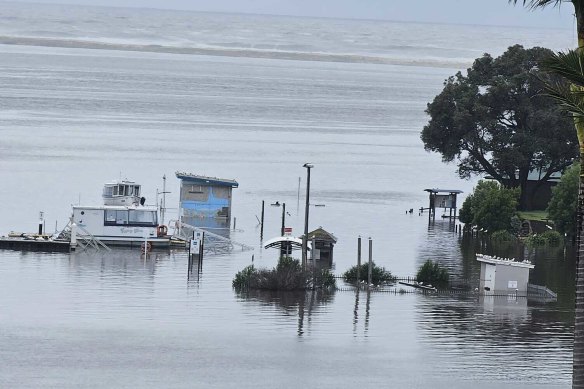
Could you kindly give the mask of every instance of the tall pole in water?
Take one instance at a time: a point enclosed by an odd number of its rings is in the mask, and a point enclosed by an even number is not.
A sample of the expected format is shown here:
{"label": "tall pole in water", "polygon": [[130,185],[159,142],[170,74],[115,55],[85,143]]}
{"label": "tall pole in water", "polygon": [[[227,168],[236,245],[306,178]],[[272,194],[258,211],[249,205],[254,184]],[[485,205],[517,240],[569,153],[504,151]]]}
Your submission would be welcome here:
{"label": "tall pole in water", "polygon": [[308,231],[309,209],[310,184],[310,171],[314,166],[308,163],[306,163],[302,166],[307,169],[307,174],[306,195],[305,214],[304,233],[302,243],[302,264],[303,270],[306,269],[307,259],[307,249]]}
{"label": "tall pole in water", "polygon": [[164,173],[163,178],[163,186],[161,210],[160,212],[161,214],[161,224],[164,225],[165,211],[165,205],[166,185],[166,176]]}

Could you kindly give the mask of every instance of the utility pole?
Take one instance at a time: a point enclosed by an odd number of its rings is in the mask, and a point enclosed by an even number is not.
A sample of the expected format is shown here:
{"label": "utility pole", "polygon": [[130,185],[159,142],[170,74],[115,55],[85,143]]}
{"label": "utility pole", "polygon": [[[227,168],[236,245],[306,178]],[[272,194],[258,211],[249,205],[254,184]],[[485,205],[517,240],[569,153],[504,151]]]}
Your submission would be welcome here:
{"label": "utility pole", "polygon": [[307,169],[307,174],[306,195],[305,214],[304,233],[302,243],[302,267],[304,271],[306,269],[307,259],[307,251],[308,229],[309,212],[310,180],[310,170],[315,166],[306,162],[303,167]]}

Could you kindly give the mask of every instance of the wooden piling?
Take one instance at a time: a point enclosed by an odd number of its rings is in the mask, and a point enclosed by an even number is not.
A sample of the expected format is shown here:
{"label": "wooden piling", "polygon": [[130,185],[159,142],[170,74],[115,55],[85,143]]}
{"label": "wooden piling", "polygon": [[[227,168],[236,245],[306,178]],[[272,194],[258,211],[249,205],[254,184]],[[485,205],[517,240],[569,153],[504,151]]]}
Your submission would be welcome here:
{"label": "wooden piling", "polygon": [[370,236],[369,239],[369,257],[368,276],[368,289],[372,282],[372,240]]}
{"label": "wooden piling", "polygon": [[357,262],[357,286],[359,286],[360,280],[360,275],[361,257],[361,236],[358,237]]}
{"label": "wooden piling", "polygon": [[260,240],[263,240],[264,222],[264,215],[265,201],[263,200],[262,199],[261,217],[260,225],[261,223],[260,232]]}

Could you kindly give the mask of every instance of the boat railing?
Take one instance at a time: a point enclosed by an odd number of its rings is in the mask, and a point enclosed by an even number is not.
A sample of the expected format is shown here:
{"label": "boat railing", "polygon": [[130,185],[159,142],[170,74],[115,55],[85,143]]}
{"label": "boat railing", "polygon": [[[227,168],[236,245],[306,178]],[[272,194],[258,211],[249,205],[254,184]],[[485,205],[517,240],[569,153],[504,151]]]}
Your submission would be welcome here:
{"label": "boat railing", "polygon": [[246,251],[253,250],[253,247],[233,240],[218,234],[209,231],[209,230],[178,221],[179,220],[172,220],[168,223],[174,230],[172,235],[174,239],[177,239],[185,241],[189,241],[193,237],[195,232],[204,232],[204,239],[203,246],[206,251],[211,251],[216,253],[221,252],[230,252],[237,248],[241,248],[242,251]]}

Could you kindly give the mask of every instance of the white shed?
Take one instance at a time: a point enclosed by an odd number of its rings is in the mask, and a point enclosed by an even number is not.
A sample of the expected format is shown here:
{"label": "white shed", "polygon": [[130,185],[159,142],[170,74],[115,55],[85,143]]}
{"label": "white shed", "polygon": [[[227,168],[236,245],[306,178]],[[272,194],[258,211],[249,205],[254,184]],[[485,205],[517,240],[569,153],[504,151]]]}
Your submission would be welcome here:
{"label": "white shed", "polygon": [[529,270],[534,268],[534,265],[527,261],[518,262],[513,259],[501,258],[481,254],[477,254],[477,260],[481,263],[481,267],[479,289],[479,293],[484,294],[508,294],[513,293],[519,295],[526,296],[528,287],[529,277]]}

